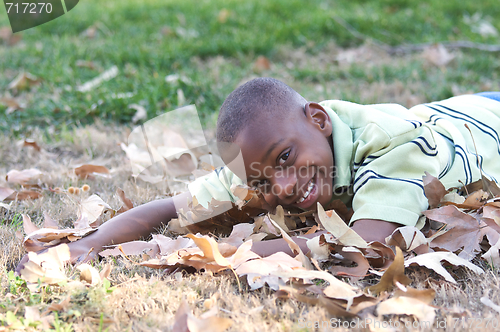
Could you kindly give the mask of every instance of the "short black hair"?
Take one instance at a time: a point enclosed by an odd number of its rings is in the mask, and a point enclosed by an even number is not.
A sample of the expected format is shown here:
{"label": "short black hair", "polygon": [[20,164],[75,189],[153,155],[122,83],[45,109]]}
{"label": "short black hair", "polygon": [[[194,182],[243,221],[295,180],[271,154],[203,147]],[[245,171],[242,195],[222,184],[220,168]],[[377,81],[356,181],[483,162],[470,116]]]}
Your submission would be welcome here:
{"label": "short black hair", "polygon": [[260,77],[252,80],[236,88],[226,99],[222,105],[218,117],[216,138],[218,142],[224,142],[233,143],[244,125],[248,123],[261,114],[275,114],[280,115],[285,112],[297,107],[298,104],[302,106],[306,103],[305,99],[288,85],[276,79],[265,77]]}

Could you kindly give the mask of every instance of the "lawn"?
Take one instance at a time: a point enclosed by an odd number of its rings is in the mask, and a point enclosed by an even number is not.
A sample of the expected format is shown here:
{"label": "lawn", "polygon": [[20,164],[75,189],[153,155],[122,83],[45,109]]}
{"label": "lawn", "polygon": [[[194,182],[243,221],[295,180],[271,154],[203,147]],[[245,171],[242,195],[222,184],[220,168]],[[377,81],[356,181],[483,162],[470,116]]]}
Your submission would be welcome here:
{"label": "lawn", "polygon": [[[90,185],[90,193],[96,193],[115,210],[121,206],[115,189],[122,188],[135,205],[172,195],[167,186],[135,181],[131,176],[130,164],[120,146],[135,125],[183,105],[196,104],[202,124],[210,137],[215,127],[217,111],[224,99],[238,84],[259,76],[270,76],[284,81],[309,100],[342,99],[360,103],[396,102],[406,106],[484,90],[500,90],[500,53],[479,50],[477,44],[500,45],[500,7],[496,0],[471,1],[359,0],[266,1],[262,0],[236,1],[85,0],[59,19],[12,36],[3,28],[0,35],[0,186],[6,186],[5,176],[10,170],[36,167],[44,173],[40,181],[42,197],[34,200],[14,201],[8,209],[0,207],[0,265],[3,298],[0,302],[0,322],[15,329],[33,329],[36,324],[29,322],[26,307],[33,307],[43,312],[53,303],[59,303],[71,295],[70,304],[55,315],[50,327],[55,330],[171,330],[175,313],[184,297],[197,317],[216,301],[223,310],[220,315],[234,320],[230,331],[310,331],[297,320],[328,321],[331,316],[324,308],[295,301],[277,301],[274,292],[267,288],[256,291],[240,290],[232,274],[212,277],[209,273],[166,276],[162,271],[139,266],[123,258],[108,258],[94,265],[100,270],[107,264],[112,264],[111,283],[94,287],[72,288],[66,285],[44,287],[39,293],[32,293],[10,273],[25,252],[15,233],[22,230],[22,214],[28,214],[37,226],[43,223],[45,211],[62,226],[68,227],[76,219],[79,196],[50,192],[48,188]],[[464,271],[457,272],[458,285],[432,281],[435,275],[411,274],[416,288],[433,287],[437,293],[433,305],[451,308],[439,318],[451,317],[452,313],[469,311],[470,317],[494,318],[499,316],[479,302],[479,297],[486,296],[499,304],[498,270],[483,263],[487,277]],[[102,164],[112,170],[110,178],[79,180],[72,172],[72,168],[87,163]],[[116,76],[84,91],[80,87],[116,66]],[[450,48],[440,53],[435,43],[453,44],[461,41],[477,43],[473,48]],[[36,82],[8,87],[22,71],[34,75]],[[24,139],[34,139],[42,148],[42,153],[21,145]],[[0,28],[9,26],[3,6],[0,10]],[[147,111],[147,116],[132,121],[141,106]],[[78,275],[77,270],[66,268],[70,276]],[[417,51],[410,52],[410,45],[420,45]],[[402,46],[404,51],[392,52],[396,46]],[[363,285],[375,282],[369,279],[359,282]]]}

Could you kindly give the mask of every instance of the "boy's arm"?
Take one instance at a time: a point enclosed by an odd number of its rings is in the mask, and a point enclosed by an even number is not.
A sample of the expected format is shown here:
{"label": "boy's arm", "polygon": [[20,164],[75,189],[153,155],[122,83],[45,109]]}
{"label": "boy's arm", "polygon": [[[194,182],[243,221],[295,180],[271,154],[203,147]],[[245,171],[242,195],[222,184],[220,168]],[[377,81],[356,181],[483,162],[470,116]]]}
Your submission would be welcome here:
{"label": "boy's arm", "polygon": [[[148,236],[157,228],[168,223],[173,218],[177,217],[176,207],[187,207],[187,202],[191,197],[191,193],[187,192],[170,198],[153,201],[136,207],[116,216],[103,224],[93,233],[81,239],[74,242],[68,243],[70,249],[71,259],[72,263],[94,259],[104,246],[114,244],[118,244],[139,239],[139,238]],[[27,259],[27,255],[21,261],[15,271],[20,271]]]}

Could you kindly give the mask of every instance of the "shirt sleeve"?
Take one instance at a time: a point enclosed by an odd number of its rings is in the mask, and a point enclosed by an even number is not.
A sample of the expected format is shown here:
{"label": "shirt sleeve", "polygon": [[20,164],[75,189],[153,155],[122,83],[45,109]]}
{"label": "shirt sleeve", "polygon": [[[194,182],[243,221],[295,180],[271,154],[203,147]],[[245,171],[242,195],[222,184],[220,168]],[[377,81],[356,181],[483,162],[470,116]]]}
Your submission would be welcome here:
{"label": "shirt sleeve", "polygon": [[198,178],[187,186],[192,197],[196,197],[197,201],[207,209],[208,204],[213,198],[219,201],[227,201],[236,202],[237,198],[231,191],[231,186],[244,184],[242,180],[238,177],[226,167],[222,167],[215,170],[211,173],[205,176]]}
{"label": "shirt sleeve", "polygon": [[379,219],[400,224],[415,226],[423,211],[428,208],[428,201],[424,193],[422,177],[426,171],[435,176],[439,175],[442,162],[438,153],[438,148],[432,132],[430,128],[421,123],[401,120],[401,127],[396,130],[384,130],[379,124],[371,124],[365,127],[355,143],[357,147],[354,157],[353,176],[353,199],[352,204],[354,212],[351,223],[359,219]]}

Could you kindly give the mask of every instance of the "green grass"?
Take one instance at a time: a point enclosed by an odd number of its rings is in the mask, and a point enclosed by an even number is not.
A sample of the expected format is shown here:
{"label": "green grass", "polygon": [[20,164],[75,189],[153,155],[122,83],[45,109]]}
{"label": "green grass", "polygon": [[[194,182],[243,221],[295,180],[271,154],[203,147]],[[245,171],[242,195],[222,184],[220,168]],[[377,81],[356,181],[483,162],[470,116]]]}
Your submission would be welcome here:
{"label": "green grass", "polygon": [[[88,0],[81,2],[69,13],[47,24],[22,32],[23,41],[13,47],[0,43],[0,96],[5,95],[8,83],[23,69],[42,79],[40,86],[19,94],[27,103],[27,109],[4,115],[5,106],[0,106],[0,130],[25,135],[34,127],[41,127],[49,133],[65,128],[91,123],[97,119],[128,124],[135,111],[127,107],[136,102],[146,107],[150,118],[179,106],[178,89],[182,89],[186,99],[185,104],[195,103],[205,124],[213,125],[216,112],[225,97],[242,80],[257,74],[282,77],[279,71],[285,67],[282,49],[301,49],[307,58],[328,52],[328,45],[335,44],[341,47],[351,47],[364,43],[332,19],[339,16],[361,33],[390,45],[429,42],[463,40],[485,43],[498,43],[498,38],[478,35],[464,20],[464,16],[477,14],[500,30],[500,7],[496,0],[417,1],[413,0],[314,0],[306,2],[295,0],[204,1],[114,0],[103,1]],[[334,65],[320,68],[295,68],[288,73],[293,79],[306,84],[324,83],[337,81],[343,84],[342,96],[357,102],[377,102],[358,97],[357,90],[348,89],[364,83],[401,81],[410,84],[415,79],[426,83],[429,89],[424,98],[431,99],[444,98],[451,95],[451,84],[478,90],[480,81],[497,81],[500,65],[498,55],[469,51],[444,72],[440,73],[413,60],[398,66],[387,64],[370,67],[355,65],[346,68]],[[114,65],[120,69],[118,76],[87,93],[76,92],[74,88]],[[266,55],[277,66],[269,72],[253,73],[253,62],[258,55]],[[219,76],[208,75],[207,60],[222,55],[225,63],[220,66]],[[164,79],[168,74],[181,74],[191,79],[177,85],[167,84]],[[92,61],[96,68],[92,69],[76,66],[78,60]],[[3,6],[0,10],[0,26],[9,25]],[[115,99],[112,94],[133,92],[132,98]],[[97,27],[94,39],[85,36],[86,28]],[[229,12],[224,22],[218,19],[221,11]]]}

